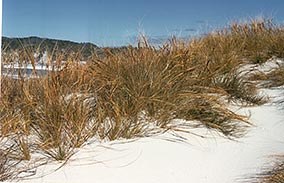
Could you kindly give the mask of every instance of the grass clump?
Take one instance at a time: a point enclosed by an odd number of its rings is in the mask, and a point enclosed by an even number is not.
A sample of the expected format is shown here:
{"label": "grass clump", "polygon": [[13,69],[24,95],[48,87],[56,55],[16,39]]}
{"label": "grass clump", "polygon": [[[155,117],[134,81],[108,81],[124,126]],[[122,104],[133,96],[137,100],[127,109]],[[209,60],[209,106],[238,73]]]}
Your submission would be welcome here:
{"label": "grass clump", "polygon": [[[25,95],[24,100],[25,104],[22,111],[29,122],[32,133],[36,135],[38,142],[39,148],[49,156],[57,160],[62,160],[67,159],[72,155],[74,148],[80,147],[82,145],[91,137],[96,124],[93,124],[92,119],[92,107],[86,99],[86,91],[84,91],[84,78],[77,75],[80,70],[80,66],[76,67],[70,66],[66,66],[62,70],[50,72],[46,77],[38,79],[32,79],[26,82],[25,83],[23,89]],[[72,76],[72,70],[77,74]]]}
{"label": "grass clump", "polygon": [[262,171],[258,174],[249,178],[245,181],[251,183],[284,183],[284,165],[283,156],[276,156],[273,161],[272,165],[269,165],[262,169]]}
{"label": "grass clump", "polygon": [[221,67],[228,66],[229,63],[234,63],[234,65],[245,63],[249,63],[260,64],[265,62],[269,59],[274,57],[279,58],[283,58],[284,54],[284,48],[283,44],[284,36],[284,29],[282,25],[278,25],[274,23],[272,19],[259,18],[261,19],[253,19],[248,21],[242,22],[236,22],[232,23],[224,29],[218,30],[211,32],[206,35],[199,38],[196,38],[191,41],[191,49],[195,54],[196,58],[199,60],[206,60],[212,63],[218,61],[219,63],[223,63],[222,65],[212,64],[216,67]]}
{"label": "grass clump", "polygon": [[0,148],[0,181],[15,181],[19,180],[23,178],[29,177],[35,174],[35,168],[40,165],[38,164],[40,163],[33,163],[35,164],[29,163],[30,161],[31,160],[26,157],[22,148],[23,148],[21,141],[23,140],[23,139],[22,135],[19,140],[19,136],[15,135],[5,136],[1,136],[0,143],[1,147]]}
{"label": "grass clump", "polygon": [[267,75],[270,81],[272,82],[270,86],[274,87],[283,86],[284,84],[284,66],[282,66],[278,69],[273,71]]}
{"label": "grass clump", "polygon": [[258,93],[256,85],[243,76],[240,75],[235,72],[231,73],[228,73],[219,77],[218,77],[214,80],[214,84],[218,87],[221,87],[224,91],[228,93],[228,100],[230,101],[234,101],[242,103],[244,105],[259,105],[265,103],[265,101],[264,97],[258,95]]}
{"label": "grass clump", "polygon": [[244,58],[248,60],[249,62],[258,64],[263,63],[274,56],[278,58],[283,58],[284,50],[283,42],[284,36],[284,30],[282,25],[278,25],[274,23],[272,19],[259,18],[261,19],[254,19],[249,22],[241,23],[233,23],[229,28],[229,35],[233,37],[237,40],[241,40],[241,44],[239,46],[240,51]]}
{"label": "grass clump", "polygon": [[159,50],[153,48],[148,46],[138,49],[130,47],[127,51],[117,55],[110,54],[105,60],[94,60],[91,65],[93,72],[94,93],[96,93],[97,101],[95,114],[99,124],[104,124],[108,118],[112,123],[108,126],[107,133],[107,138],[111,139],[124,138],[139,136],[145,132],[149,124],[142,123],[141,116],[149,121],[148,123],[159,127],[163,130],[167,130],[168,124],[174,119],[198,120],[206,127],[220,131],[226,136],[234,136],[238,125],[233,128],[229,125],[230,121],[236,119],[240,121],[239,126],[246,120],[235,114],[227,108],[221,101],[217,99],[223,92],[211,86],[203,86],[203,83],[211,82],[212,78],[201,73],[205,66],[191,63],[190,56],[188,52],[182,49],[178,49],[175,44],[170,47],[165,47]]}
{"label": "grass clump", "polygon": [[258,72],[252,75],[252,79],[259,81],[261,81],[263,86],[268,88],[275,87],[283,86],[284,84],[284,65],[279,65],[279,67],[275,69],[274,69],[270,72],[265,73],[261,72]]}
{"label": "grass clump", "polygon": [[15,166],[19,163],[17,162],[12,162],[14,161],[10,158],[9,157],[9,151],[4,152],[6,151],[1,150],[0,153],[0,181],[4,181],[13,179],[16,176],[17,172],[15,172]]}
{"label": "grass clump", "polygon": [[[28,79],[24,74],[18,73],[17,77],[15,80],[10,76],[16,72],[12,66],[7,72],[7,76],[3,78],[3,83],[1,103],[1,135],[6,136],[16,134],[19,138],[19,144],[26,157],[30,157],[29,153],[38,152],[42,153],[47,156],[57,160],[66,160],[74,153],[74,149],[83,145],[92,135],[95,124],[92,123],[92,110],[93,104],[91,100],[86,101],[86,92],[88,88],[87,83],[88,78],[84,74],[86,67],[78,63],[78,60],[74,61],[75,57],[70,56],[66,63],[61,63],[61,55],[51,57],[59,59],[54,62],[50,62],[50,70],[45,76],[39,75],[35,69],[35,63],[31,62],[33,70]],[[33,54],[26,50],[26,54],[20,55],[20,61],[10,65],[22,65],[24,69],[27,69],[25,65],[30,64],[21,62],[26,60]],[[27,142],[24,137],[32,137],[31,141]]]}

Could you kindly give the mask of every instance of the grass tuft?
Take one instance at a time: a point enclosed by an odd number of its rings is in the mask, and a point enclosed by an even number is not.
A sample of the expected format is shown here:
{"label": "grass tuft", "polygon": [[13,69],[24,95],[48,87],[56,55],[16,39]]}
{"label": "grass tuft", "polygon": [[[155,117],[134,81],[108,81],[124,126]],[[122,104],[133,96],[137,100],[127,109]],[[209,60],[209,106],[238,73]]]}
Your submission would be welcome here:
{"label": "grass tuft", "polygon": [[246,182],[253,183],[283,183],[284,181],[284,165],[283,156],[277,156],[272,159],[274,159],[272,164],[270,165],[268,165],[262,169],[261,173],[258,174],[254,176],[249,177],[246,181]]}
{"label": "grass tuft", "polygon": [[[110,55],[104,60],[94,60],[91,66],[95,85],[94,92],[97,98],[96,112],[95,113],[99,124],[105,124],[105,122],[110,120],[112,122],[108,127],[106,137],[112,140],[123,137],[139,136],[144,133],[145,127],[149,124],[143,124],[140,118],[143,112],[143,118],[164,129],[171,120],[175,119],[198,120],[206,127],[218,130],[226,136],[234,136],[234,130],[238,131],[237,125],[232,128],[229,124],[231,119],[237,119],[240,121],[246,121],[242,117],[235,114],[226,107],[226,104],[222,103],[212,94],[221,95],[225,92],[219,91],[214,87],[203,86],[203,83],[208,83],[212,82],[212,76],[201,73],[207,65],[199,65],[193,64],[194,60],[190,60],[190,56],[187,51],[180,49],[174,45],[170,45],[173,47],[165,47],[159,50],[147,46],[139,49],[131,48],[124,52],[118,55]],[[135,128],[140,130],[133,130],[131,126]]]}

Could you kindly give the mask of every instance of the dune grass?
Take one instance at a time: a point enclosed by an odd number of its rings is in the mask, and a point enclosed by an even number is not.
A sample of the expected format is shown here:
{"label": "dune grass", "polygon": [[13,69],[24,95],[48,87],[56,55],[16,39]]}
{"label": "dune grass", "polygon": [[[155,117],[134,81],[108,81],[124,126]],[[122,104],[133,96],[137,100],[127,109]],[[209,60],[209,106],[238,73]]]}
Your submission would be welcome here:
{"label": "dune grass", "polygon": [[18,162],[13,162],[13,159],[9,158],[9,155],[10,151],[6,149],[1,149],[0,154],[0,181],[4,181],[13,179],[15,175],[15,173],[18,173],[14,170],[17,170],[16,165],[17,167]]}
{"label": "dune grass", "polygon": [[[254,20],[247,23],[235,23],[228,27],[191,40],[187,43],[174,38],[159,48],[155,48],[148,44],[145,38],[135,47],[130,46],[117,52],[112,52],[106,49],[103,57],[95,54],[82,64],[80,53],[69,55],[57,53],[55,48],[49,53],[45,64],[50,70],[46,75],[40,76],[35,69],[37,61],[34,56],[38,49],[30,48],[25,48],[17,53],[1,55],[5,64],[24,66],[31,64],[33,68],[33,72],[30,78],[25,77],[24,73],[18,72],[18,78],[14,79],[9,76],[2,77],[2,85],[0,107],[0,137],[10,139],[17,145],[13,150],[18,156],[8,156],[16,160],[25,161],[33,160],[33,153],[39,153],[51,159],[62,161],[66,161],[91,138],[102,140],[128,139],[149,136],[171,130],[178,131],[182,128],[186,127],[182,132],[190,132],[191,128],[201,127],[216,131],[221,135],[227,138],[238,138],[243,136],[250,124],[247,117],[238,114],[230,109],[230,105],[237,104],[242,106],[263,104],[265,100],[258,93],[256,84],[247,77],[239,69],[244,65],[250,63],[260,64],[273,57],[281,58],[284,54],[284,47],[281,41],[284,40],[284,32],[282,27],[274,24],[269,20]],[[0,163],[0,181],[6,179],[1,173],[10,170],[6,165],[10,160],[5,161],[6,153]],[[173,124],[175,119],[183,119],[185,124]],[[10,74],[15,73],[15,69],[11,67]]]}
{"label": "dune grass", "polygon": [[26,178],[35,175],[36,171],[36,168],[44,164],[43,161],[37,162],[32,162],[31,163],[29,154],[24,154],[25,151],[22,149],[26,147],[23,145],[28,143],[23,141],[27,140],[22,136],[24,135],[16,134],[11,135],[7,136],[1,136],[0,139],[0,146],[1,144],[0,153],[0,181],[18,181],[22,179],[22,178]]}
{"label": "dune grass", "polygon": [[245,182],[252,183],[284,183],[284,160],[283,155],[279,155],[281,156],[273,156],[272,159],[272,163],[265,165],[264,166],[261,170],[261,172],[256,175],[250,177],[245,180]]}
{"label": "dune grass", "polygon": [[276,68],[272,70],[271,71],[266,73],[262,72],[258,72],[254,73],[251,77],[252,80],[258,81],[263,83],[262,86],[268,88],[283,86],[284,84],[284,64],[280,65]]}
{"label": "dune grass", "polygon": [[[226,92],[220,88],[214,87],[212,83],[214,75],[203,75],[202,71],[207,65],[195,65],[190,58],[190,54],[185,50],[179,49],[177,45],[173,44],[158,50],[148,46],[138,49],[134,48],[130,48],[126,51],[118,55],[110,55],[104,60],[94,60],[91,64],[91,68],[93,72],[94,84],[94,93],[96,93],[97,101],[95,117],[102,125],[108,118],[109,127],[107,130],[109,139],[115,139],[119,137],[129,138],[132,136],[140,136],[148,130],[149,124],[145,124],[140,122],[148,121],[164,130],[167,130],[168,123],[175,119],[197,120],[205,127],[218,130],[224,135],[229,137],[237,135],[243,124],[247,124],[245,118],[234,113],[228,109],[223,101],[218,99],[221,96],[226,96]],[[240,122],[234,123],[235,120]],[[142,116],[145,120],[141,119]]]}

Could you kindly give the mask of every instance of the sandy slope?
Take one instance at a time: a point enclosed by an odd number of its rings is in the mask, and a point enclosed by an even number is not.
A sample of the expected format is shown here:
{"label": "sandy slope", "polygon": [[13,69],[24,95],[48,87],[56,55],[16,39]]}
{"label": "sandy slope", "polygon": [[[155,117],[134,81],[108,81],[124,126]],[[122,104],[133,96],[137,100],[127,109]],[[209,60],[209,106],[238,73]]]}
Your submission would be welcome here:
{"label": "sandy slope", "polygon": [[[239,111],[247,114],[251,113],[251,121],[257,126],[251,128],[247,136],[236,141],[230,141],[217,136],[217,137],[205,139],[191,135],[187,135],[188,140],[187,143],[181,142],[172,142],[166,139],[174,137],[167,134],[149,138],[145,138],[126,143],[119,141],[111,143],[101,144],[95,143],[86,146],[75,155],[70,162],[62,168],[55,172],[52,171],[59,165],[54,164],[39,168],[36,177],[40,177],[24,181],[36,183],[55,182],[61,183],[68,182],[72,183],[79,182],[114,183],[118,182],[125,183],[207,183],[230,183],[247,174],[252,174],[258,171],[261,165],[268,160],[268,155],[272,155],[278,153],[284,153],[284,110],[281,111],[275,104],[266,104],[265,106],[246,108]],[[279,96],[282,90],[264,90],[271,96]],[[210,135],[208,131],[200,130],[195,130],[201,133],[206,133]],[[40,176],[48,173],[48,175],[41,177]]]}

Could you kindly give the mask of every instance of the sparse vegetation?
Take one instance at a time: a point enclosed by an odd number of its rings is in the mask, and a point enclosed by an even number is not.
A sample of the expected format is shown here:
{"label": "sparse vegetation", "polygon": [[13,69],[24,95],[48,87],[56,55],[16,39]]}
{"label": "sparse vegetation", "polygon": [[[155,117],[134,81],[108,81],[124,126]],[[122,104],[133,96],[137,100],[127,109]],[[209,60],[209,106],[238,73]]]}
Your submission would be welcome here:
{"label": "sparse vegetation", "polygon": [[283,183],[284,181],[284,160],[283,156],[274,156],[272,161],[274,162],[269,165],[265,165],[265,166],[260,173],[254,176],[252,176],[248,178],[244,181],[251,183]]}
{"label": "sparse vegetation", "polygon": [[258,81],[261,81],[263,86],[268,88],[272,87],[276,87],[283,86],[284,84],[284,65],[279,65],[279,67],[270,71],[270,72],[265,73],[263,72],[258,72],[254,73],[251,77],[251,79]]}
{"label": "sparse vegetation", "polygon": [[12,162],[14,161],[10,158],[8,153],[11,153],[7,150],[8,151],[1,150],[0,153],[0,181],[4,181],[13,179],[15,175],[17,172],[15,171],[17,166],[18,162]]}

